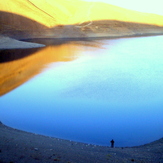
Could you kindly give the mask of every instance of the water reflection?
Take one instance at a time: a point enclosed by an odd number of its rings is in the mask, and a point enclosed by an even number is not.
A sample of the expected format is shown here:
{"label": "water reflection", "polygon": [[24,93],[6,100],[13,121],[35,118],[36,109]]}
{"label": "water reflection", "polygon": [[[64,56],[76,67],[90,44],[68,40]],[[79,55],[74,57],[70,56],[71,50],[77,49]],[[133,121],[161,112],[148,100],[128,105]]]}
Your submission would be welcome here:
{"label": "water reflection", "polygon": [[2,95],[8,92],[21,85],[42,71],[48,64],[56,62],[65,62],[73,60],[77,57],[77,51],[81,50],[83,46],[78,46],[74,43],[68,43],[66,44],[56,45],[52,45],[45,48],[31,49],[26,49],[8,50],[4,50],[0,51],[0,89],[0,95]]}
{"label": "water reflection", "polygon": [[[21,63],[24,58],[10,62],[20,62],[19,67],[26,64],[26,73],[36,75],[39,71],[43,71],[31,80],[27,82],[13,91],[1,97],[0,101],[3,108],[0,119],[4,123],[14,127],[29,131],[72,140],[103,145],[110,145],[110,140],[115,139],[115,146],[128,146],[144,144],[162,137],[163,129],[163,122],[162,118],[163,112],[163,84],[162,86],[163,78],[162,74],[163,70],[163,54],[162,37],[148,37],[146,38],[140,38],[109,40],[102,41],[103,48],[95,48],[88,46],[78,45],[72,42],[64,45],[42,49],[35,55],[31,55],[25,58],[32,58]],[[6,64],[11,64],[9,63],[2,63],[1,68]],[[21,81],[18,76],[11,81],[18,79]],[[56,59],[57,54],[62,55]],[[33,75],[26,75],[31,78]],[[3,72],[7,71],[7,67]],[[11,76],[9,71],[8,76]]]}

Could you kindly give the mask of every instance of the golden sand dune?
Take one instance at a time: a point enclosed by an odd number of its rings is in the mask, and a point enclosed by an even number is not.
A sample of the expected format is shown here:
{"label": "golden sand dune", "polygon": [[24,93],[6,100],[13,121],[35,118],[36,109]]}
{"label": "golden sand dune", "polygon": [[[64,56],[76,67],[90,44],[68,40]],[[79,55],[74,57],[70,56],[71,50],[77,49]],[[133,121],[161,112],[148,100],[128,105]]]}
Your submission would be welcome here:
{"label": "golden sand dune", "polygon": [[[40,9],[36,6],[31,3],[30,1],[26,0],[7,0],[3,2],[1,2],[0,7],[0,11],[14,14],[25,17],[26,18],[33,20],[43,25],[49,26],[54,26],[55,19],[51,19],[53,18],[49,15],[45,13]],[[19,23],[19,20],[17,20],[17,23]],[[13,17],[14,19],[14,16]]]}
{"label": "golden sand dune", "polygon": [[99,2],[94,3],[90,2],[88,3],[86,3],[84,7],[79,9],[71,20],[72,20],[72,23],[77,23],[90,21],[105,20],[112,20],[128,22],[137,23],[150,24],[163,26],[163,16],[159,16],[159,15],[143,13],[126,9],[112,5]]}
{"label": "golden sand dune", "polygon": [[47,27],[53,27],[60,24],[67,24],[69,18],[71,17],[75,14],[77,10],[80,6],[78,6],[81,2],[77,0],[73,1],[75,2],[73,3],[69,0],[38,0],[7,0],[4,2],[0,2],[0,11],[1,11],[14,14],[19,15],[24,17],[35,21]]}
{"label": "golden sand dune", "polygon": [[66,25],[75,24],[83,22],[98,20],[116,20],[129,22],[140,23],[148,24],[163,25],[163,16],[159,16],[154,14],[147,14],[122,8],[112,5],[99,2],[87,2],[79,0],[38,0],[6,0],[3,3],[2,1],[0,7],[0,11],[2,11],[17,14],[36,21],[39,23],[44,25],[48,27],[53,27],[60,24]]}
{"label": "golden sand dune", "polygon": [[[163,33],[163,16],[152,14],[147,14],[134,11],[99,2],[87,2],[80,0],[15,0],[6,0],[0,2],[0,34],[9,36],[17,38],[50,37],[54,38],[59,37],[89,37],[106,36],[110,36],[136,35],[140,33],[154,34],[158,34]],[[113,28],[116,29],[114,33],[112,30]],[[137,26],[137,30],[135,30],[135,25]],[[154,26],[159,27],[153,29]],[[138,26],[135,24],[141,24]],[[148,27],[145,25],[151,25]],[[117,35],[117,30],[119,34]]]}

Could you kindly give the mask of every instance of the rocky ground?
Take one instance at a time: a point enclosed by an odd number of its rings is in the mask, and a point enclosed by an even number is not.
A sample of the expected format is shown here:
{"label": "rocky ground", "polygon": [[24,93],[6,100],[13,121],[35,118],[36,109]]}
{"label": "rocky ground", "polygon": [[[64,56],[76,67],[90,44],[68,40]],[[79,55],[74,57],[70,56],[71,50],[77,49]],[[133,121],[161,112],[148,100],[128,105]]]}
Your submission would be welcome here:
{"label": "rocky ground", "polygon": [[28,162],[33,163],[37,162],[42,163],[51,163],[55,162],[66,163],[128,163],[132,162],[141,163],[163,163],[163,138],[152,143],[136,147],[124,148],[112,148],[104,146],[98,146],[89,144],[79,143],[71,141],[54,138],[35,134],[26,132],[11,128],[6,126],[1,123],[0,126],[0,163],[24,163]]}

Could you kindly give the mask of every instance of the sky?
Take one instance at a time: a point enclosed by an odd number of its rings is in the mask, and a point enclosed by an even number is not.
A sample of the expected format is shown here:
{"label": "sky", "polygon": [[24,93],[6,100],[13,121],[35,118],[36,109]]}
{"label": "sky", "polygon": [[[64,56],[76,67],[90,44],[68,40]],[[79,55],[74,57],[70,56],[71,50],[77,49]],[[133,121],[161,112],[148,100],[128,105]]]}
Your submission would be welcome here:
{"label": "sky", "polygon": [[133,1],[129,0],[84,0],[87,1],[98,1],[107,3],[111,4],[125,8],[138,11],[143,12],[149,13],[153,13],[161,15],[163,15],[163,0],[137,0]]}

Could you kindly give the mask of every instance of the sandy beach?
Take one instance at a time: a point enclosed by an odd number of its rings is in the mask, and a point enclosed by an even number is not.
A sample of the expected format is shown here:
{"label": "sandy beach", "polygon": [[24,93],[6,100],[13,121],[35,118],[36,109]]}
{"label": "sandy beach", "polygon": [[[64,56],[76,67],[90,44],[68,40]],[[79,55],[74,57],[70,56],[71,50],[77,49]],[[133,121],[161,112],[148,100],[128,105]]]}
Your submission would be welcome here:
{"label": "sandy beach", "polygon": [[49,137],[35,134],[26,132],[11,128],[1,123],[0,126],[0,163],[23,163],[28,162],[33,163],[37,162],[42,163],[50,163],[54,162],[69,163],[123,163],[121,162],[127,163],[131,162],[142,163],[163,163],[163,138],[148,144],[136,147],[128,147],[114,148],[81,143]]}

